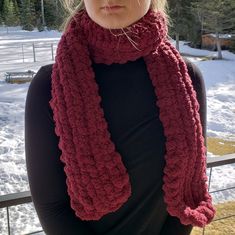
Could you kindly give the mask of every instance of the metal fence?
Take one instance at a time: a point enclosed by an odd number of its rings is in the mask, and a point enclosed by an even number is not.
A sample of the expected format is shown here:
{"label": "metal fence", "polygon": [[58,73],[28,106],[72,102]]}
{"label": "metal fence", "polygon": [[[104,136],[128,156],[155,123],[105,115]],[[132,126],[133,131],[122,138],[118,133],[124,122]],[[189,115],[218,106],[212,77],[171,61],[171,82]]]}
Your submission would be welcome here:
{"label": "metal fence", "polygon": [[[25,192],[17,193],[0,196],[0,208],[6,208],[7,215],[8,235],[11,235],[10,224],[9,207],[32,202],[31,193],[28,191]],[[216,167],[230,164],[235,163],[235,154],[228,154],[230,155],[226,155],[218,157],[207,157],[207,166],[210,170],[209,175],[208,189],[210,193],[211,194],[222,191],[234,189],[235,187],[231,187],[223,189],[216,190],[214,191],[210,191],[210,187],[212,172],[213,168]],[[225,219],[230,218],[235,216],[235,214],[234,214],[227,216],[216,219],[214,219],[211,223],[215,222],[216,221]],[[35,232],[32,232],[24,235],[36,234],[39,235],[44,235],[43,230]],[[206,228],[204,226],[202,233],[203,235],[205,234],[205,230]]]}
{"label": "metal fence", "polygon": [[[207,168],[209,168],[210,169],[209,174],[208,190],[210,193],[211,194],[228,190],[235,189],[235,185],[232,187],[225,188],[217,190],[212,191],[210,190],[212,173],[214,167],[216,167],[230,164],[235,163],[235,154],[229,154],[227,155],[226,155],[218,157],[207,157]],[[226,216],[216,219],[214,219],[211,223],[222,220],[230,218],[235,216],[235,211],[234,214],[228,215],[230,216]],[[204,227],[202,233],[204,235],[206,230],[206,227]]]}
{"label": "metal fence", "polygon": [[21,43],[16,42],[4,44],[0,45],[0,64],[10,64],[19,63],[34,62],[38,62],[46,60],[44,59],[46,58],[50,58],[53,62],[54,60],[56,51],[58,43],[59,38],[58,40],[48,41],[37,41]]}

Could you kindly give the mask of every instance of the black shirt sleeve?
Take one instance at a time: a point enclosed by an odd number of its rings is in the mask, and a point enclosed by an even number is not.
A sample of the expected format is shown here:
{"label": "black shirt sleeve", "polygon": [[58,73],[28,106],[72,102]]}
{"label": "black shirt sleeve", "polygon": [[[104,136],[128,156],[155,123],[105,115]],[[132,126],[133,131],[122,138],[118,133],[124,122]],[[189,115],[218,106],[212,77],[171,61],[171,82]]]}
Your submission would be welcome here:
{"label": "black shirt sleeve", "polygon": [[188,59],[184,58],[185,61],[187,65],[189,74],[191,78],[194,89],[196,91],[197,99],[199,103],[199,112],[202,125],[202,129],[204,140],[205,141],[204,145],[207,146],[207,103],[206,92],[205,83],[201,72],[197,66],[193,63],[191,63]]}
{"label": "black shirt sleeve", "polygon": [[[206,137],[207,137],[206,132],[207,127],[206,123],[207,115],[207,109],[206,92],[204,80],[202,74],[196,65],[190,62],[188,59],[184,58],[184,60],[186,63],[190,77],[191,78],[193,87],[196,92],[198,103],[199,101],[199,112],[202,125],[202,129],[204,140],[204,145],[207,146]],[[181,224],[179,219],[176,217],[172,216],[168,214],[166,221],[163,226],[161,231],[161,235],[177,235],[175,234],[183,235],[190,234],[194,226],[190,225],[185,225]]]}
{"label": "black shirt sleeve", "polygon": [[59,159],[61,152],[58,146],[59,140],[54,131],[54,123],[52,117],[52,111],[48,103],[51,98],[50,87],[51,65],[41,67],[31,83],[28,90],[25,107],[25,140],[26,162],[29,183],[33,202],[42,226],[47,235],[94,235],[94,233],[88,229],[85,221],[81,221],[70,207],[66,184],[65,175],[63,168],[63,164]]}

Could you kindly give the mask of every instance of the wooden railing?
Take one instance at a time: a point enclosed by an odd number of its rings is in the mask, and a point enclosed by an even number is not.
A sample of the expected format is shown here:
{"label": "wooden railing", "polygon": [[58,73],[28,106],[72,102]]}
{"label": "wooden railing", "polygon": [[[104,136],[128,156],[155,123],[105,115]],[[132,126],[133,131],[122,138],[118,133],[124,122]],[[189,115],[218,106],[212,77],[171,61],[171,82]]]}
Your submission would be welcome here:
{"label": "wooden railing", "polygon": [[[211,194],[227,190],[230,190],[235,188],[235,184],[233,187],[225,188],[217,190],[211,191],[210,188],[212,172],[213,168],[216,167],[230,164],[235,163],[235,154],[230,154],[226,155],[217,157],[207,157],[207,168],[211,168],[210,169],[209,175],[208,190],[210,193]],[[233,214],[228,216],[227,216],[216,219],[215,219],[210,223],[221,220],[230,218],[235,216],[235,214]],[[205,233],[205,230],[206,228],[204,226],[202,233],[202,235],[206,234]]]}
{"label": "wooden railing", "polygon": [[[9,211],[9,207],[32,202],[31,194],[29,190],[24,192],[16,193],[0,196],[0,208],[6,208],[7,212],[7,213],[8,235],[11,235],[10,226]],[[235,163],[235,154],[228,154],[230,155],[226,155],[218,157],[207,157],[207,168],[210,168],[209,179],[209,192],[211,193],[215,193],[221,191],[233,189],[235,188],[235,186],[233,187],[217,190],[211,192],[210,190],[210,186],[212,171],[213,167],[216,167],[229,164]],[[23,235],[36,234],[43,234],[41,230],[36,232],[28,233]],[[216,221],[228,218],[228,217],[224,217],[211,221]],[[230,214],[229,218],[235,216],[235,214],[231,215]],[[205,231],[205,227],[203,230],[203,235]]]}

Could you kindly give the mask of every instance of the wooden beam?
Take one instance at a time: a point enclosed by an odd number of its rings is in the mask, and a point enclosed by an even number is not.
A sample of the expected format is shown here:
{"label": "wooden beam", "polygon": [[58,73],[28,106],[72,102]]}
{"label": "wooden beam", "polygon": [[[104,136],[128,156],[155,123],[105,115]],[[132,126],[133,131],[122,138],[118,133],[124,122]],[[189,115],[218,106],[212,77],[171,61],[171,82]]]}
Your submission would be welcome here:
{"label": "wooden beam", "polygon": [[207,168],[220,166],[230,164],[235,163],[235,154],[227,154],[229,155],[225,155],[217,157],[207,157]]}
{"label": "wooden beam", "polygon": [[13,206],[26,203],[32,202],[31,194],[30,191],[26,191],[24,192],[14,193],[5,195],[1,195],[0,198],[0,208],[4,208],[6,207]]}

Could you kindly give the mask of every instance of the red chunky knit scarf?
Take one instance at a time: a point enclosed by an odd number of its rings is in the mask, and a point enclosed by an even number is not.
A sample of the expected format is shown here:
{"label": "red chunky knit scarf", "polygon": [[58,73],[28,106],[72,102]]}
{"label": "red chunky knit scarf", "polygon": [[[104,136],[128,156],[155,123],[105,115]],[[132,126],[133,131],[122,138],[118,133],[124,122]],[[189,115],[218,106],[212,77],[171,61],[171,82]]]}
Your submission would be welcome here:
{"label": "red chunky knit scarf", "polygon": [[81,220],[98,220],[103,216],[120,208],[128,199],[131,195],[131,186],[128,171],[122,162],[122,158],[116,150],[111,138],[101,105],[101,98],[98,92],[98,86],[95,80],[91,62],[108,64],[117,63],[124,63],[143,57],[158,99],[156,103],[160,110],[160,119],[163,125],[166,138],[166,153],[165,157],[166,165],[164,171],[164,198],[169,214],[178,217],[182,224],[202,227],[211,222],[215,214],[215,210],[212,204],[212,199],[207,190],[206,159],[204,141],[199,113],[199,104],[184,62],[177,51],[167,39],[167,28],[165,19],[162,13],[150,10],[141,19],[123,30],[119,29],[109,30],[100,26],[90,19],[85,10],[78,12],[70,22],[69,26],[62,36],[58,46],[56,60],[53,66],[52,79],[52,98],[50,102],[56,126],[55,131],[60,138],[59,147],[62,151],[61,161],[65,163],[64,170],[67,176],[66,181],[71,202],[71,206]]}

